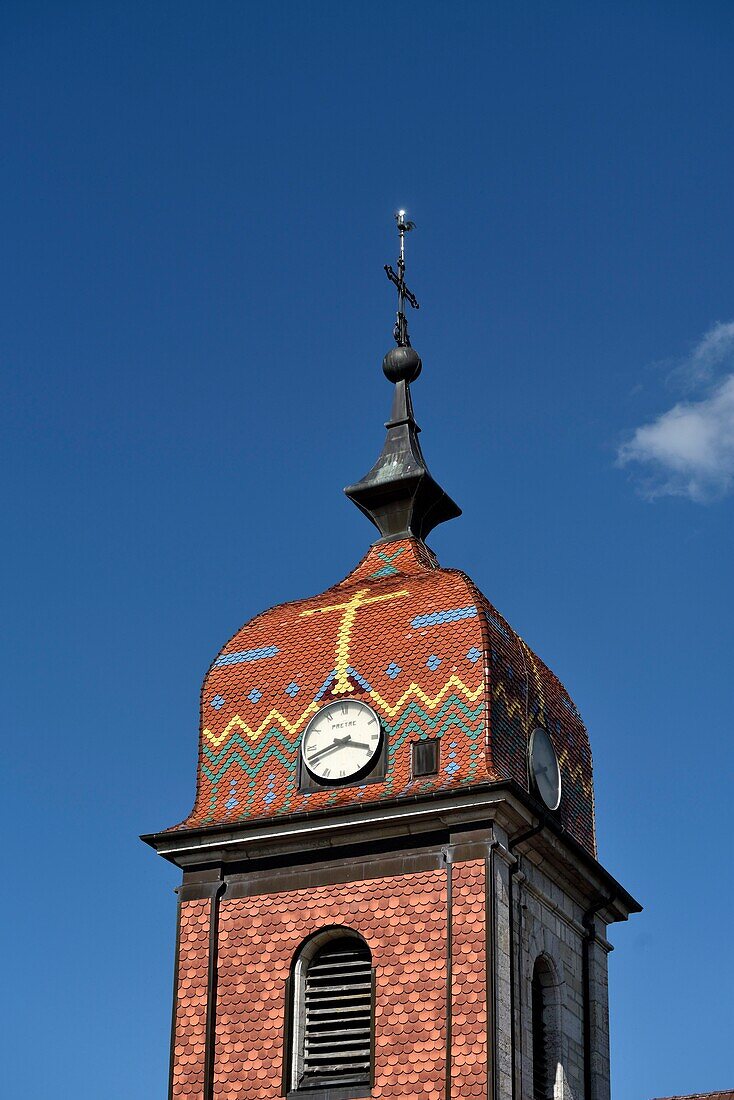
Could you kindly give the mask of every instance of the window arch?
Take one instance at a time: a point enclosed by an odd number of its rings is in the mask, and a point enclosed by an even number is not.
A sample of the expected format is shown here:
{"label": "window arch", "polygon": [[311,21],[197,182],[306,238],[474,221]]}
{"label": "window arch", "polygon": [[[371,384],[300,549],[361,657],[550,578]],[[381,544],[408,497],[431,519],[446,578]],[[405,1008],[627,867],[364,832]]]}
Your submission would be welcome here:
{"label": "window arch", "polygon": [[348,928],[331,928],[311,937],[297,953],[292,971],[290,996],[291,1002],[290,1080],[289,1089],[323,1089],[370,1085],[372,1081],[374,1016],[374,974],[370,949],[362,937]]}
{"label": "window arch", "polygon": [[541,954],[536,960],[533,968],[531,1002],[533,1090],[533,1100],[553,1100],[560,1053],[559,1049],[556,1004],[556,992],[557,982],[550,960]]}

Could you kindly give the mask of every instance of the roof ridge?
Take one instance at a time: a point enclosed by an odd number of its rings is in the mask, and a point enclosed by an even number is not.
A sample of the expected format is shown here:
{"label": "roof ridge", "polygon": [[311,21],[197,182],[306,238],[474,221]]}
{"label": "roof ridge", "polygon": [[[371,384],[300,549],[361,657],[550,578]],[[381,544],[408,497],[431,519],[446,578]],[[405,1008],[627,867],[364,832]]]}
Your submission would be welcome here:
{"label": "roof ridge", "polygon": [[686,1094],[675,1094],[671,1096],[654,1098],[654,1100],[699,1100],[699,1098],[722,1097],[720,1096],[734,1097],[734,1088],[704,1092],[697,1092]]}

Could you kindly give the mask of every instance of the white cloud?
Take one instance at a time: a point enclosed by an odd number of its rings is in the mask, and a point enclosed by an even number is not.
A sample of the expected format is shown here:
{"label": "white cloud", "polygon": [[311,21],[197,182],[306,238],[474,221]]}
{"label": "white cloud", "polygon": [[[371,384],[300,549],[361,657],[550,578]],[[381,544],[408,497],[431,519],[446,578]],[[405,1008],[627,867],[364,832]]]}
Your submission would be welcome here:
{"label": "white cloud", "polygon": [[651,422],[636,429],[632,437],[619,448],[617,461],[619,466],[631,466],[639,480],[640,492],[650,500],[665,495],[682,496],[699,503],[707,503],[724,495],[734,486],[734,323],[718,324],[707,332],[688,358],[674,371],[689,391],[706,387],[698,400],[687,400],[678,403]]}

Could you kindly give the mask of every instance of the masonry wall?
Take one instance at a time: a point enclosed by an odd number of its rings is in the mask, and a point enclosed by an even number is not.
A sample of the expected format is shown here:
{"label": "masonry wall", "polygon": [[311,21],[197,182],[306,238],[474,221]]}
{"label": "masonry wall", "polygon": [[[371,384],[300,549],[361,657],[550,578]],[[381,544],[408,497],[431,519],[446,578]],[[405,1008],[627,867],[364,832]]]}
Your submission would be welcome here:
{"label": "masonry wall", "polygon": [[[553,881],[529,859],[524,858],[520,875],[516,876],[515,930],[518,947],[518,974],[515,1010],[519,1021],[518,1046],[515,1059],[518,1096],[523,1100],[532,1100],[533,1075],[532,1052],[531,985],[535,960],[542,955],[553,971],[555,983],[552,993],[555,1025],[550,1042],[550,1053],[557,1068],[554,1092],[555,1100],[584,1100],[584,1023],[583,942],[586,932],[583,922],[584,911],[559,884]],[[607,957],[610,947],[605,938],[603,925],[598,921],[589,952],[591,1003],[590,1007],[592,1088],[590,1100],[609,1100],[609,1047]]]}

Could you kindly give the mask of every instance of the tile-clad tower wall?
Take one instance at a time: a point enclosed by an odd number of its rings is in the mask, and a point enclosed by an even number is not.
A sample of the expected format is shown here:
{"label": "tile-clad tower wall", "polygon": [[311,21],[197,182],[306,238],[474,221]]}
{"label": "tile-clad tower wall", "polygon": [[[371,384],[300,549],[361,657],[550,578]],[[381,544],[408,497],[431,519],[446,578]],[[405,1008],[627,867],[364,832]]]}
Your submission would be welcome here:
{"label": "tile-clad tower wall", "polygon": [[452,1014],[451,1077],[452,1096],[466,1100],[482,1100],[487,1094],[486,879],[484,859],[454,865],[452,881]]}
{"label": "tile-clad tower wall", "polygon": [[206,1034],[207,992],[211,901],[207,899],[182,902],[180,908],[178,964],[172,1082],[172,1095],[175,1100],[200,1100],[203,1094]]}
{"label": "tile-clad tower wall", "polygon": [[[303,941],[326,926],[341,925],[359,932],[369,945],[376,971],[375,1080],[372,1097],[384,1100],[420,1096],[426,1100],[444,1100],[446,1061],[447,879],[445,869],[223,901],[220,908],[215,1100],[275,1100],[282,1095],[285,984],[295,955]],[[469,1015],[474,1018],[473,983],[463,974],[458,985]],[[458,945],[460,972],[471,956]]]}

